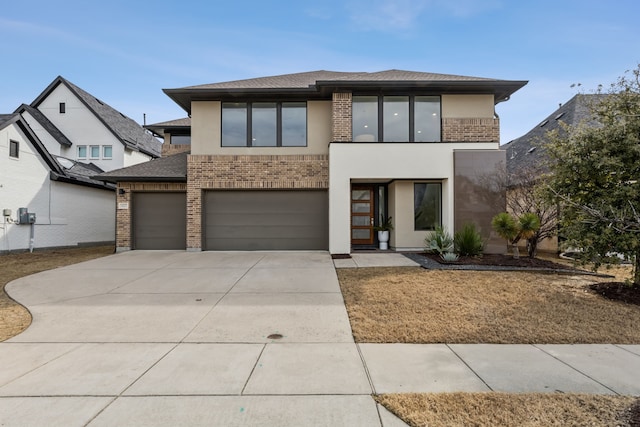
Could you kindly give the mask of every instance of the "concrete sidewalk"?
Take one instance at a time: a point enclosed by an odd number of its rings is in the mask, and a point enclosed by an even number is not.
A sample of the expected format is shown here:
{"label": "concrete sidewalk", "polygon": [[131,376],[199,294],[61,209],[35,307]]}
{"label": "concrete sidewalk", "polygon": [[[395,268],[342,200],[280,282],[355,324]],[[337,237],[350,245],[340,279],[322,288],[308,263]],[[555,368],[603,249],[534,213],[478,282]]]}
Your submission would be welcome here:
{"label": "concrete sidewalk", "polygon": [[[466,345],[354,344],[332,258],[324,252],[193,253],[162,251],[123,253],[30,276],[11,283],[7,288],[10,295],[28,307],[34,316],[33,324],[22,334],[0,345],[0,419],[4,425],[93,426],[121,425],[152,426],[198,425],[250,426],[254,425],[295,426],[305,425],[400,426],[405,424],[376,404],[370,394],[400,392],[487,391],[552,391],[640,395],[640,346],[588,345]],[[358,265],[396,265],[391,254],[361,254]],[[400,254],[397,263],[410,266]]]}

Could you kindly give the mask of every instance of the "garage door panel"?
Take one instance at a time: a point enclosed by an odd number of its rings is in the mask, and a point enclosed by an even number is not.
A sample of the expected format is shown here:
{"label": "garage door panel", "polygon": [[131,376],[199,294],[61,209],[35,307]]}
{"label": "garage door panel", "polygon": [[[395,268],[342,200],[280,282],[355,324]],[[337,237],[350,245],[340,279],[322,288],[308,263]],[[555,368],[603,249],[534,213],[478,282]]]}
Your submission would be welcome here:
{"label": "garage door panel", "polygon": [[204,247],[208,250],[305,250],[320,249],[324,250],[328,248],[328,197],[326,191],[212,191],[205,193],[204,202]]}
{"label": "garage door panel", "polygon": [[150,193],[133,192],[133,218],[132,229],[134,249],[186,249],[186,193],[166,193],[160,192]]}

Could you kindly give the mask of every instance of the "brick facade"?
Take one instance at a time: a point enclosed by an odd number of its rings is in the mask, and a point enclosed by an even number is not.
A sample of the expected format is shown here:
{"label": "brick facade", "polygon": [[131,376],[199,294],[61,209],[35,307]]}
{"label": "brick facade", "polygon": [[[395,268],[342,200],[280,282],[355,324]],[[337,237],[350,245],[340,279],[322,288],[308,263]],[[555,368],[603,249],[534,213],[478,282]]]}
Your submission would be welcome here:
{"label": "brick facade", "polygon": [[201,249],[202,237],[202,189],[327,189],[329,184],[328,171],[329,155],[191,155],[188,157],[187,216],[187,249],[196,250]]}
{"label": "brick facade", "polygon": [[500,138],[499,119],[483,118],[442,118],[442,142],[499,142]]}
{"label": "brick facade", "polygon": [[332,141],[337,142],[344,142],[352,140],[352,94],[350,93],[336,92],[338,93],[333,93],[332,112]]}
{"label": "brick facade", "polygon": [[[138,192],[187,191],[187,183],[156,183],[134,182],[119,182],[116,194],[116,246],[117,250],[127,250],[132,248],[132,238],[131,234],[132,228],[132,192]],[[120,203],[127,203],[127,209],[119,209]],[[119,194],[121,189],[125,190],[125,194]]]}

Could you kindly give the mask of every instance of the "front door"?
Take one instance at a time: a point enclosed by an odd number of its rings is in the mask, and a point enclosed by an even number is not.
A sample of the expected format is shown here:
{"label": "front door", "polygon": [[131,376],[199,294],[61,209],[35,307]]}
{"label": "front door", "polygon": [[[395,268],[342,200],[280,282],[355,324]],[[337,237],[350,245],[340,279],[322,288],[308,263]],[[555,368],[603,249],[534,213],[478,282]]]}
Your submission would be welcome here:
{"label": "front door", "polygon": [[369,186],[353,185],[351,191],[351,243],[354,245],[372,245],[374,242],[374,234],[373,230],[374,222],[374,190],[373,186]]}

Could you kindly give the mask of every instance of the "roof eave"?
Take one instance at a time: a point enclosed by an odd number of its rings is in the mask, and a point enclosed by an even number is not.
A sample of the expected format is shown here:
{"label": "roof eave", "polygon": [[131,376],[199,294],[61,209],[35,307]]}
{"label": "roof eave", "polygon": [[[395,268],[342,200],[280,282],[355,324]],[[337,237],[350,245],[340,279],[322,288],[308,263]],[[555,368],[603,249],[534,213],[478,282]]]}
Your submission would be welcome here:
{"label": "roof eave", "polygon": [[97,175],[92,177],[92,179],[97,180],[114,183],[123,182],[181,182],[187,182],[187,176],[173,177],[164,176],[162,177],[151,177],[129,176],[119,176]]}

